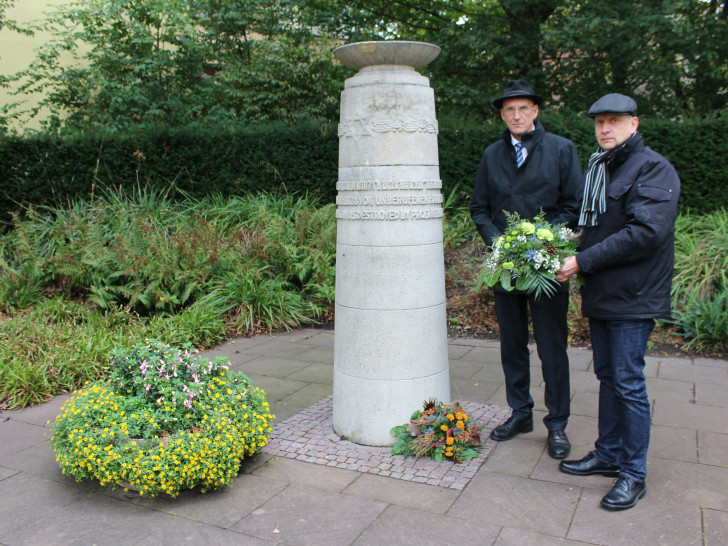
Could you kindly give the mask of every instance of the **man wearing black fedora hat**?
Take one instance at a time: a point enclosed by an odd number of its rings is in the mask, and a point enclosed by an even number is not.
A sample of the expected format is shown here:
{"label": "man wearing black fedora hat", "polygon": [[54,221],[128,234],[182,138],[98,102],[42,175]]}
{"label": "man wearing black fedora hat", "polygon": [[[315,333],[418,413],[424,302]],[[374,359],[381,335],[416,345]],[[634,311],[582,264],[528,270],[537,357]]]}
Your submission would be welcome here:
{"label": "man wearing black fedora hat", "polygon": [[[507,227],[507,213],[518,213],[521,218],[531,220],[543,210],[546,219],[553,224],[575,225],[578,209],[575,195],[581,178],[581,168],[576,148],[571,141],[545,131],[537,118],[543,100],[524,79],[509,81],[502,95],[493,101],[507,127],[499,140],[484,150],[471,199],[470,212],[479,233],[488,247]],[[548,412],[543,421],[548,431],[548,453],[552,458],[563,459],[570,453],[570,444],[565,431],[570,413],[569,363],[567,353],[567,338],[568,284],[563,284],[552,297],[537,298],[516,290],[509,292],[494,286],[495,307],[500,331],[501,357],[505,380],[507,401],[512,410],[511,418],[491,432],[491,438],[497,441],[509,440],[519,434],[533,431],[533,399],[530,394],[529,309],[545,386],[545,404]]]}
{"label": "man wearing black fedora hat", "polygon": [[579,272],[583,274],[582,315],[589,318],[594,371],[600,383],[597,439],[593,450],[581,459],[561,461],[560,470],[568,474],[583,476],[595,474],[618,477],[614,486],[602,499],[601,506],[610,510],[630,509],[646,494],[647,454],[650,435],[651,406],[647,395],[644,371],[647,343],[656,318],[669,318],[674,257],[675,222],[680,183],[677,173],[666,159],[646,146],[638,130],[637,104],[631,97],[612,92],[600,98],[590,107],[588,114],[595,121],[595,132],[599,147],[590,159],[584,182],[577,195],[581,202],[579,224],[583,229],[578,256],[566,259],[555,279],[562,281]]}

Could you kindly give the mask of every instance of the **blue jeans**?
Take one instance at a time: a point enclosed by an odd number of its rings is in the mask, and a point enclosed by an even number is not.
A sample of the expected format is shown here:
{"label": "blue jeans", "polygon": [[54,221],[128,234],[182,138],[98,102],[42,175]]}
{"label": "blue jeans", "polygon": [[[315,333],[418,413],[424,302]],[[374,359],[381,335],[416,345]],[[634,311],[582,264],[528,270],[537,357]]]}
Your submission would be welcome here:
{"label": "blue jeans", "polygon": [[650,406],[647,394],[644,374],[645,354],[649,336],[654,327],[654,320],[609,320],[589,319],[595,373],[600,382],[598,427],[599,437],[595,444],[595,453],[601,460],[621,466],[620,475],[629,477],[638,482],[643,482],[646,477],[646,458],[650,435]]}

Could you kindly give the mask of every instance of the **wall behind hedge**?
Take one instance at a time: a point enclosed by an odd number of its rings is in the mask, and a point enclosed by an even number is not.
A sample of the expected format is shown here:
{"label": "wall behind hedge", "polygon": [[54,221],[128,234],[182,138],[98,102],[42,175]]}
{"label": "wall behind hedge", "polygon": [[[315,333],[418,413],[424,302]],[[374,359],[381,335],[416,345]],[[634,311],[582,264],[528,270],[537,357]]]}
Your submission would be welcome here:
{"label": "wall behind hedge", "polygon": [[[178,188],[195,197],[215,192],[227,195],[259,190],[316,193],[326,202],[335,200],[338,156],[338,140],[336,123],[312,122],[294,127],[271,125],[236,129],[202,128],[111,134],[84,133],[62,138],[50,135],[5,136],[0,139],[0,221],[8,222],[10,212],[28,204],[55,204],[76,197],[86,197],[106,186]],[[640,130],[649,146],[666,156],[676,168],[682,180],[680,208],[706,211],[728,206],[728,164],[718,158],[728,157],[728,141],[723,119],[690,120],[679,123],[662,120],[641,120]],[[465,201],[469,196],[483,149],[498,138],[505,126],[496,115],[479,123],[440,119],[439,148],[443,192],[447,197],[457,186],[459,195]],[[540,117],[547,130],[571,139],[577,145],[583,167],[596,147],[592,122],[586,116],[545,111]]]}

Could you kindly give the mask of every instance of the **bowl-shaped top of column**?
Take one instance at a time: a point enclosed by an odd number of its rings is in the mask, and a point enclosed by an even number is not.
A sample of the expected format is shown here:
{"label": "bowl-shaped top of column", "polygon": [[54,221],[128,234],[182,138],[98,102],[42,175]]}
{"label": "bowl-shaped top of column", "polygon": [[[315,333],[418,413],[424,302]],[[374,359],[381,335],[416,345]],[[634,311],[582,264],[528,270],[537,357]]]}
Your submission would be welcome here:
{"label": "bowl-shaped top of column", "polygon": [[426,65],[439,55],[441,48],[433,44],[409,41],[368,41],[349,44],[334,49],[334,56],[346,66],[358,70],[364,67],[378,65],[402,65],[420,68]]}

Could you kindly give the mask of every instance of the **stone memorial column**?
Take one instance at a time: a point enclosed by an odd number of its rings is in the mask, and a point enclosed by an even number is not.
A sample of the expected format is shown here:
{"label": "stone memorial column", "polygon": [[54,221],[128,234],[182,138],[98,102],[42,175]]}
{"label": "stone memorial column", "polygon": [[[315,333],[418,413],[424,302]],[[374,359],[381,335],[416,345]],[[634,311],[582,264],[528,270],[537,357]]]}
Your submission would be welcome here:
{"label": "stone memorial column", "polygon": [[415,71],[436,57],[441,48],[427,43],[383,41],[355,43],[336,48],[335,57],[359,73],[346,80],[341,100],[337,210],[336,302],[333,401],[333,427],[336,433],[355,443],[376,446],[393,445],[390,428],[405,423],[426,399],[450,400],[445,297],[441,185],[439,170],[434,94],[428,79]]}

